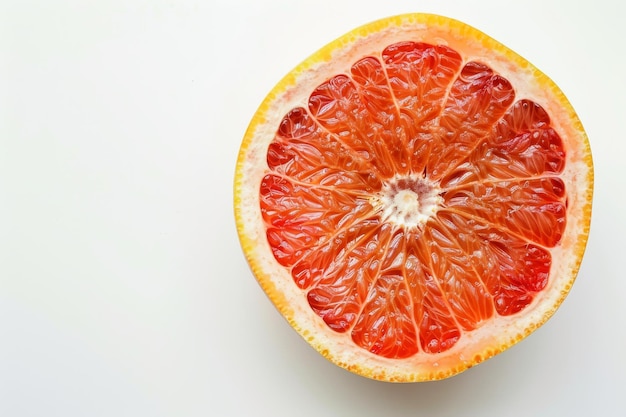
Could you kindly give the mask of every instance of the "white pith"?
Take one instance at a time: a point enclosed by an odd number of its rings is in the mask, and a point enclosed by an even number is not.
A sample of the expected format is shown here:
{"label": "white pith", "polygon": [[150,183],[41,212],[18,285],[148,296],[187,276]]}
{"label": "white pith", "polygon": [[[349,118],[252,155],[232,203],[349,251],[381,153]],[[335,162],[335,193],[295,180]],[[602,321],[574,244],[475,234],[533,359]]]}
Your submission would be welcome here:
{"label": "white pith", "polygon": [[441,190],[438,185],[416,175],[399,178],[393,178],[385,182],[381,191],[371,198],[370,202],[375,209],[380,212],[381,220],[409,229],[415,228],[424,224],[436,213],[443,200],[440,194]]}

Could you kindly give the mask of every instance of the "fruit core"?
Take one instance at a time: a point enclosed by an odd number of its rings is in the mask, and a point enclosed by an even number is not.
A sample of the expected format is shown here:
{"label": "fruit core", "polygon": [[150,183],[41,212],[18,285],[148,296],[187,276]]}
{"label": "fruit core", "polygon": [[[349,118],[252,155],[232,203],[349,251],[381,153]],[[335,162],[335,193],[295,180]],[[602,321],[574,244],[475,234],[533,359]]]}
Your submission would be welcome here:
{"label": "fruit core", "polygon": [[436,213],[439,206],[443,201],[441,190],[437,184],[419,176],[410,176],[406,177],[396,177],[384,183],[381,191],[371,198],[371,203],[380,213],[383,221],[410,229],[422,226]]}

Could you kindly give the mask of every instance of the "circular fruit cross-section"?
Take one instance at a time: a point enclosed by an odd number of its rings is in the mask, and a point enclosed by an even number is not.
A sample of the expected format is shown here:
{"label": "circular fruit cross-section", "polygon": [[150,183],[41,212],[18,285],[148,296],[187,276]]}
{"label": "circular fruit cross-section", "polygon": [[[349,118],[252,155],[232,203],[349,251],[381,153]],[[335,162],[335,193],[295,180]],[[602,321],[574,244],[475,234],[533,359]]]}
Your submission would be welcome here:
{"label": "circular fruit cross-section", "polygon": [[347,35],[311,57],[275,88],[258,111],[246,135],[238,161],[235,190],[237,224],[244,250],[259,282],[289,322],[321,353],[341,366],[371,378],[404,381],[438,379],[457,373],[503,350],[531,332],[553,314],[575,279],[585,245],[591,209],[592,167],[588,141],[572,108],[557,87],[529,63],[483,34],[456,21],[429,15],[408,15],[376,22]]}

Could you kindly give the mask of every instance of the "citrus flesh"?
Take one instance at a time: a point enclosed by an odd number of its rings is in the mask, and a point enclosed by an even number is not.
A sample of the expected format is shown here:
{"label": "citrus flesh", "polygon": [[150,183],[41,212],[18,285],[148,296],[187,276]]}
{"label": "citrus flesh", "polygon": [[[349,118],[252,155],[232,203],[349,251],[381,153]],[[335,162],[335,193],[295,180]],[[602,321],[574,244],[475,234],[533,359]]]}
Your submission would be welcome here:
{"label": "citrus flesh", "polygon": [[497,354],[531,333],[554,313],[570,289],[582,259],[590,223],[593,176],[591,153],[585,132],[569,102],[553,82],[524,59],[486,35],[458,21],[435,15],[413,14],[389,18],[366,25],[329,44],[297,67],[273,89],[254,116],[242,143],[235,175],[235,216],[243,251],[259,283],[289,323],[319,352],[334,363],[366,377],[389,381],[419,381],[446,378]]}

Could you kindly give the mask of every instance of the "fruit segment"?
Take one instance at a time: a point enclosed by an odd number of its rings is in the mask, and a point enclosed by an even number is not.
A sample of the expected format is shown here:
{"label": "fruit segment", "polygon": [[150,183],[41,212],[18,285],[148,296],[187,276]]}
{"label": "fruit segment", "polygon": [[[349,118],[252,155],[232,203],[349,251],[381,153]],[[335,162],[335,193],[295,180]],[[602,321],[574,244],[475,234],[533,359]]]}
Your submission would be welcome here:
{"label": "fruit segment", "polygon": [[447,351],[467,333],[479,328],[496,315],[509,316],[524,310],[547,285],[552,261],[549,249],[559,244],[566,226],[567,193],[562,178],[566,151],[545,110],[531,100],[515,98],[515,90],[509,81],[483,63],[464,60],[450,47],[403,41],[386,47],[379,56],[367,56],[354,63],[348,73],[333,76],[313,90],[306,106],[293,108],[284,116],[267,151],[268,170],[258,190],[267,239],[276,260],[289,270],[312,310],[333,331],[349,335],[358,346],[384,358],[405,358],[420,353],[435,354]]}
{"label": "fruit segment", "polygon": [[455,188],[444,193],[444,204],[446,208],[462,213],[469,217],[474,216],[478,218],[483,222],[494,224],[508,232],[545,246],[552,247],[560,240],[565,224],[565,217],[566,209],[564,201],[565,186],[561,179],[551,177],[526,179],[495,182],[477,182]]}
{"label": "fruit segment", "polygon": [[426,174],[433,180],[438,180],[445,174],[462,162],[475,146],[488,134],[492,127],[508,108],[513,101],[515,94],[511,85],[507,80],[496,74],[487,66],[474,62],[469,62],[463,68],[449,89],[448,96],[445,106],[438,118],[437,123],[432,129],[431,149],[426,162]]}
{"label": "fruit segment", "polygon": [[397,118],[401,127],[409,158],[408,164],[411,172],[422,173],[428,160],[434,138],[433,129],[444,106],[450,85],[456,76],[462,65],[462,59],[457,52],[447,47],[415,42],[401,42],[389,46],[383,50],[382,55],[388,79],[397,107]]}

